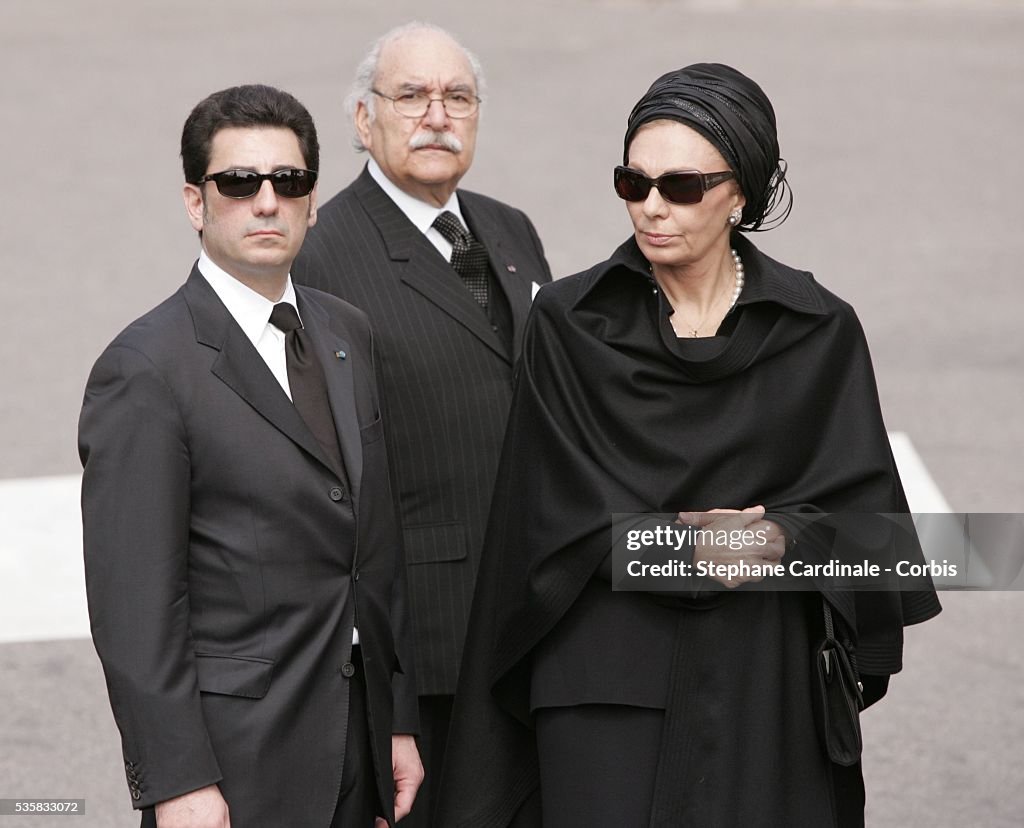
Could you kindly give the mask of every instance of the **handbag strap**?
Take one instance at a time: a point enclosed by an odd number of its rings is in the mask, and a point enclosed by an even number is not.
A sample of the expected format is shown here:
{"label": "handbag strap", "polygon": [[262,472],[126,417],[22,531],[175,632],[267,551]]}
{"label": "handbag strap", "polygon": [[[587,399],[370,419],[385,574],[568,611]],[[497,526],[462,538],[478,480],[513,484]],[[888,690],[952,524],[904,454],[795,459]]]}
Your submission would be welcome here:
{"label": "handbag strap", "polygon": [[827,600],[823,596],[822,600],[824,615],[825,632],[826,640],[831,642],[835,640],[832,615],[830,606]]}
{"label": "handbag strap", "polygon": [[833,621],[831,608],[826,598],[823,595],[822,599],[826,641],[832,643],[843,648],[851,665],[854,675],[854,679],[859,690],[863,693],[863,683],[861,682],[855,654],[842,642],[835,638]]}

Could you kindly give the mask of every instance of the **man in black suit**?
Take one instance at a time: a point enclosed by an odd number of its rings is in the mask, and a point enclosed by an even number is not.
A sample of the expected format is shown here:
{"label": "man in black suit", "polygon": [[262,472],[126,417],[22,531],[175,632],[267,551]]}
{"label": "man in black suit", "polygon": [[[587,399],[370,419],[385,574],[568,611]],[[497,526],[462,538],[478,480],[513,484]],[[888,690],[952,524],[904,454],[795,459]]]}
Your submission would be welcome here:
{"label": "man in black suit", "polygon": [[369,152],[370,160],[358,179],[325,204],[294,268],[295,280],[336,294],[366,311],[375,330],[392,474],[399,500],[415,632],[422,752],[427,778],[408,824],[426,826],[432,788],[438,780],[480,552],[511,394],[512,372],[533,292],[552,277],[536,233],[526,214],[490,198],[456,188],[474,158],[482,80],[478,61],[447,33],[431,25],[408,24],[382,36],[359,67],[347,106],[354,119],[358,147]]}
{"label": "man in black suit", "polygon": [[379,827],[407,813],[423,775],[414,740],[417,716],[404,572],[376,390],[370,329],[364,314],[333,296],[292,284],[288,271],[309,227],[316,223],[317,138],[311,116],[294,97],[266,86],[242,86],[212,94],[193,109],[182,134],[185,209],[203,244],[199,259],[181,290],[124,330],[102,354],[89,377],[80,423],[86,578],[93,637],[104,668],[134,806],[143,810],[143,824],[169,828]]}

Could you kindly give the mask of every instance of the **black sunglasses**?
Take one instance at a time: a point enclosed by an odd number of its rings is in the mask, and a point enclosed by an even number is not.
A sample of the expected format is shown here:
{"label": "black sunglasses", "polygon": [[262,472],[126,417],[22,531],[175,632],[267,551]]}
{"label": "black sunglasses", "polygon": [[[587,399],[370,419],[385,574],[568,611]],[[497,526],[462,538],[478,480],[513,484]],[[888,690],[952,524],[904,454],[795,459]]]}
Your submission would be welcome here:
{"label": "black sunglasses", "polygon": [[263,174],[250,170],[232,169],[204,176],[199,183],[211,181],[215,183],[220,194],[228,198],[243,199],[255,195],[261,187],[264,180],[269,180],[276,194],[288,198],[300,198],[310,194],[316,182],[318,173],[316,171],[293,168],[286,168]]}
{"label": "black sunglasses", "polygon": [[651,179],[640,172],[624,166],[617,166],[614,170],[614,187],[618,196],[624,200],[633,202],[646,200],[652,187],[657,188],[664,200],[677,204],[695,204],[701,202],[706,191],[736,176],[732,171],[705,173],[690,170],[667,173],[655,179]]}

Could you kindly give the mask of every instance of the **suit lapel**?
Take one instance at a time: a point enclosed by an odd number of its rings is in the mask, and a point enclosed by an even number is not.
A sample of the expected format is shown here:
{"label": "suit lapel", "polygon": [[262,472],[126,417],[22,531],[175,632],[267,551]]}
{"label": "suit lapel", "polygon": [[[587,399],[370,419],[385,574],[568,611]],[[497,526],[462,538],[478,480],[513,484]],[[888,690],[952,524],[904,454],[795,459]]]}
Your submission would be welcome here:
{"label": "suit lapel", "polygon": [[218,351],[211,367],[213,373],[251,406],[256,412],[329,469],[332,465],[270,370],[195,265],[184,289],[184,295],[194,321],[197,341]]}
{"label": "suit lapel", "polygon": [[349,343],[342,333],[331,328],[329,316],[321,306],[310,300],[304,288],[296,286],[300,314],[305,328],[316,348],[317,356],[323,369],[330,403],[354,508],[358,502],[363,458],[360,431],[355,401],[353,360]]}
{"label": "suit lapel", "polygon": [[[405,285],[416,291],[472,333],[497,354],[507,361],[511,361],[499,337],[492,329],[489,321],[458,276],[435,248],[373,180],[365,168],[353,187],[365,210],[380,232],[396,271]],[[485,243],[494,264],[494,255],[490,247]]]}
{"label": "suit lapel", "polygon": [[531,286],[529,280],[517,275],[518,268],[514,258],[503,244],[501,230],[488,213],[471,194],[460,193],[460,206],[474,236],[483,243],[488,253],[492,270],[507,298],[512,315],[513,329],[513,354],[520,354],[527,313],[531,305]]}

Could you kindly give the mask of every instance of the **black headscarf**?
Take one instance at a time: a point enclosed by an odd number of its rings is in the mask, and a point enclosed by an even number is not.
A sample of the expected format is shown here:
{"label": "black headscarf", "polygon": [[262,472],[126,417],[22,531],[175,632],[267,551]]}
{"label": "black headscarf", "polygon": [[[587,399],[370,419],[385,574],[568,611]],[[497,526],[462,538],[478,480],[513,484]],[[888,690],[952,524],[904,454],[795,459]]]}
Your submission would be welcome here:
{"label": "black headscarf", "polygon": [[665,74],[656,80],[630,113],[624,140],[624,164],[628,164],[629,146],[637,131],[644,124],[657,120],[675,120],[697,131],[717,148],[735,174],[746,200],[739,229],[752,231],[769,229],[782,223],[789,214],[792,204],[792,194],[785,180],[785,162],[780,159],[774,110],[763,90],[753,81],[732,67],[721,64],[701,63]]}

